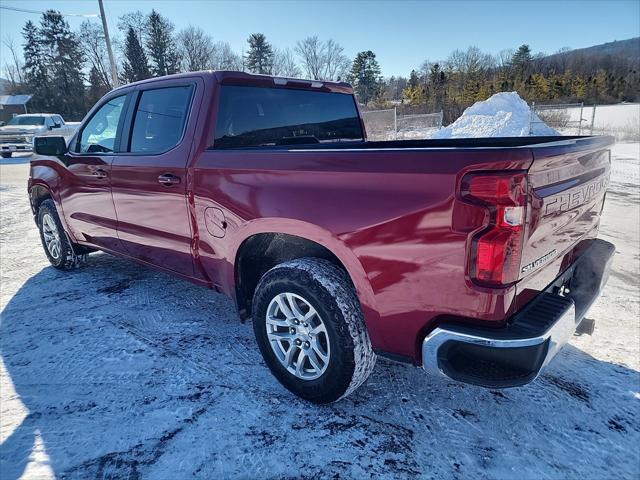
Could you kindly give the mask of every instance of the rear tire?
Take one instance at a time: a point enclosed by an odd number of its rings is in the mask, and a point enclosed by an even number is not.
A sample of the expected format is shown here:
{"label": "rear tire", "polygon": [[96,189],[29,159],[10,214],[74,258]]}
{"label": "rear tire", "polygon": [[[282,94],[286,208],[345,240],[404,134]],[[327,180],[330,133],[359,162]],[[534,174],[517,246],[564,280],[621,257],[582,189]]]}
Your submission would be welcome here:
{"label": "rear tire", "polygon": [[303,258],[282,263],[268,271],[259,282],[253,300],[253,327],[257,342],[264,359],[273,374],[285,388],[303,399],[320,404],[331,403],[347,396],[359,387],[368,377],[374,368],[376,359],[366,328],[361,307],[354,288],[346,272],[329,261],[315,258]]}
{"label": "rear tire", "polygon": [[85,257],[82,255],[76,255],[68,237],[64,231],[63,227],[56,210],[55,205],[51,199],[46,199],[39,205],[37,220],[41,240],[46,256],[53,267],[62,270],[70,270],[77,267]]}
{"label": "rear tire", "polygon": [[12,152],[2,152],[1,154],[2,158],[11,158],[12,156]]}

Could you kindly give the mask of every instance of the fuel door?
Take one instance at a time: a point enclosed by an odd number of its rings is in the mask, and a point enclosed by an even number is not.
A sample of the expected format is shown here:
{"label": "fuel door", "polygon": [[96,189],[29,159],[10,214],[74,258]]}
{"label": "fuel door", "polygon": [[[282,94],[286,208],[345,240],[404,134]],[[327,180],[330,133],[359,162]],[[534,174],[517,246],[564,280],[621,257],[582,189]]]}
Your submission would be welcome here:
{"label": "fuel door", "polygon": [[225,236],[226,232],[227,224],[224,213],[221,209],[214,207],[209,207],[205,209],[204,217],[205,215],[205,224],[208,232],[213,236],[217,238],[221,238]]}

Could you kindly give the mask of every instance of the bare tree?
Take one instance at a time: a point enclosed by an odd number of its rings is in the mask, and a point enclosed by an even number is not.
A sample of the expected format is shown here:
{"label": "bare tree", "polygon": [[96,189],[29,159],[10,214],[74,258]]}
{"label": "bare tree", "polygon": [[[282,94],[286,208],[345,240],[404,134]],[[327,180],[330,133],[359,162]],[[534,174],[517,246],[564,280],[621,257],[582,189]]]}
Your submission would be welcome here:
{"label": "bare tree", "polygon": [[484,53],[476,46],[470,46],[463,55],[463,73],[473,73],[487,70],[493,66],[493,59],[491,55]]}
{"label": "bare tree", "polygon": [[295,50],[301,60],[302,66],[307,76],[312,79],[317,80],[337,80],[346,76],[350,68],[351,63],[348,58],[344,55],[343,49],[338,43],[331,39],[325,42],[319,40],[317,36],[313,36],[297,42]]}
{"label": "bare tree", "polygon": [[243,71],[243,63],[242,56],[234,52],[231,47],[227,42],[218,42],[214,45],[213,60],[213,68],[216,70],[222,70]]}
{"label": "bare tree", "polygon": [[302,66],[305,71],[306,76],[312,79],[317,80],[321,79],[324,69],[324,59],[325,55],[323,42],[320,41],[316,35],[297,42],[295,49],[295,51],[299,56],[302,62]]}
{"label": "bare tree", "polygon": [[330,39],[325,42],[325,67],[324,80],[340,80],[346,77],[351,67],[351,63],[344,53],[344,49],[338,43],[331,39]]}
{"label": "bare tree", "polygon": [[418,75],[419,73],[421,83],[426,85],[428,82],[429,78],[429,74],[431,70],[432,65],[435,63],[428,59],[425,59],[420,65],[419,69],[418,70]]}
{"label": "bare tree", "polygon": [[446,68],[452,71],[463,72],[465,69],[465,53],[458,49],[457,49],[450,53],[445,62]]}
{"label": "bare tree", "polygon": [[212,37],[201,29],[201,28],[190,26],[178,32],[177,41],[180,57],[181,67],[183,71],[197,71],[211,69],[214,67],[214,60],[215,46]]}
{"label": "bare tree", "polygon": [[511,48],[507,49],[504,49],[499,52],[497,58],[498,66],[502,68],[506,68],[510,67],[512,62],[512,58],[515,52],[515,50]]}
{"label": "bare tree", "polygon": [[22,73],[23,63],[17,53],[14,41],[11,37],[6,37],[3,41],[4,46],[9,50],[13,61],[10,63],[4,62],[3,69],[7,76],[10,84],[10,89],[12,93],[16,92],[23,83],[23,78]]}
{"label": "bare tree", "polygon": [[478,47],[472,46],[463,51],[456,49],[451,53],[445,62],[445,65],[448,70],[458,73],[463,80],[468,76],[473,76],[494,67],[497,61],[492,55],[482,52]]}
{"label": "bare tree", "polygon": [[282,50],[275,50],[274,55],[273,68],[272,66],[273,75],[293,78],[300,77],[302,73],[296,62],[293,53],[289,48]]}
{"label": "bare tree", "polygon": [[102,26],[86,19],[80,26],[79,39],[86,56],[92,68],[95,68],[97,77],[102,85],[108,90],[112,89],[110,70],[108,62],[108,57],[105,45],[105,41]]}
{"label": "bare tree", "polygon": [[138,9],[137,11],[127,13],[119,17],[117,26],[123,36],[126,36],[130,28],[132,28],[137,37],[140,44],[144,45],[144,34],[148,26],[148,16]]}

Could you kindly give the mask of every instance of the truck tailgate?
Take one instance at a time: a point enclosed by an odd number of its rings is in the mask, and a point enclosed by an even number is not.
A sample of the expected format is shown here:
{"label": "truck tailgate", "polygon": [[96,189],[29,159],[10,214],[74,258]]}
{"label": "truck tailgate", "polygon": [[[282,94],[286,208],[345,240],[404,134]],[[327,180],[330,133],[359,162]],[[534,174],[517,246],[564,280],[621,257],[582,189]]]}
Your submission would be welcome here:
{"label": "truck tailgate", "polygon": [[[534,161],[528,172],[529,200],[525,235],[522,248],[520,280],[546,269],[543,283],[552,279],[572,262],[577,247],[582,241],[596,236],[610,174],[610,147],[613,142],[613,137],[588,137],[532,147]],[[536,289],[546,286],[539,284]]]}

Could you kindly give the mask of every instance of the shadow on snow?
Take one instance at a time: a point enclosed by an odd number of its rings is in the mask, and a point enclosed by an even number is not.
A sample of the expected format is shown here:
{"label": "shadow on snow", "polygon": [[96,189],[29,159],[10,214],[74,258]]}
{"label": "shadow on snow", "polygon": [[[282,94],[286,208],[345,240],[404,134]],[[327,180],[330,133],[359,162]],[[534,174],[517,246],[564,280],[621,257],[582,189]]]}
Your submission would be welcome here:
{"label": "shadow on snow", "polygon": [[40,440],[54,474],[62,477],[99,478],[179,478],[189,475],[235,477],[357,477],[506,477],[517,471],[524,477],[556,476],[628,476],[638,471],[640,437],[638,415],[639,372],[594,358],[569,345],[541,378],[528,387],[499,391],[471,387],[430,376],[415,368],[380,360],[371,379],[352,396],[332,406],[318,407],[299,400],[282,388],[271,376],[261,360],[249,326],[240,324],[230,301],[213,292],[104,254],[93,254],[84,268],[67,274],[47,267],[24,283],[1,314],[0,339],[1,356],[17,395],[12,401],[23,404],[26,411],[0,449],[0,470],[6,480],[20,477],[36,444]]}

